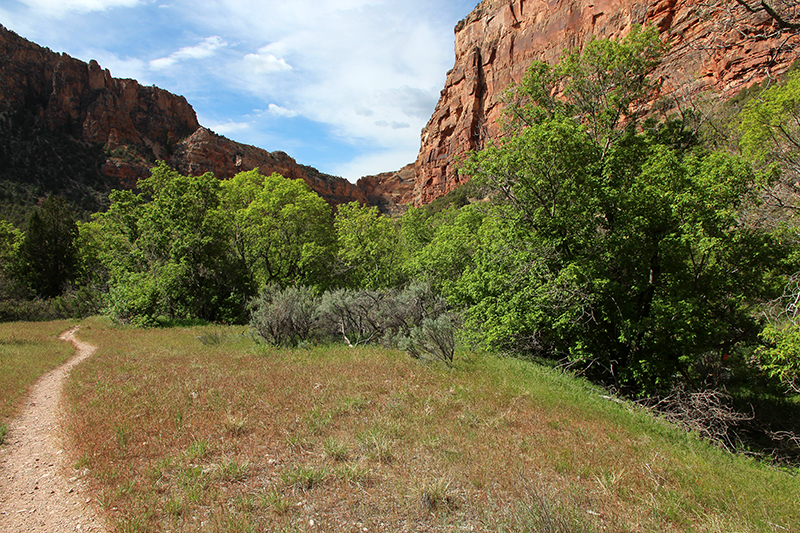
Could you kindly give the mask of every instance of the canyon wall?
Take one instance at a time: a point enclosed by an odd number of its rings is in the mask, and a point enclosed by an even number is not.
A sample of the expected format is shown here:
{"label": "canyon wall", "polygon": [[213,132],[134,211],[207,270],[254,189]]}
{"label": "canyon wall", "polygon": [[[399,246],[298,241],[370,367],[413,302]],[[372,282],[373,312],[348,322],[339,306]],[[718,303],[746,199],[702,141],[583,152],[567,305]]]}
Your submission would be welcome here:
{"label": "canyon wall", "polygon": [[[743,87],[786,72],[797,56],[798,32],[782,32],[767,14],[747,14],[735,0],[710,0],[704,3],[685,0],[483,0],[455,29],[455,66],[448,73],[437,107],[421,135],[421,148],[416,162],[398,171],[363,177],[356,185],[299,163],[286,154],[237,143],[201,127],[190,104],[182,97],[154,87],[144,87],[134,80],[117,79],[93,61],[88,64],[31,43],[0,25],[0,135],[9,140],[0,150],[0,180],[9,175],[19,182],[33,175],[25,162],[45,157],[53,160],[41,176],[66,167],[61,160],[82,154],[68,169],[82,168],[71,181],[91,181],[106,189],[135,186],[156,160],[163,159],[180,172],[194,174],[210,171],[222,179],[256,167],[266,174],[277,172],[289,178],[301,179],[333,205],[354,200],[379,207],[385,213],[398,214],[406,203],[422,205],[442,196],[469,178],[457,174],[457,160],[500,134],[496,120],[502,115],[502,95],[510,84],[521,80],[533,59],[555,63],[567,52],[581,49],[591,38],[618,38],[626,35],[634,24],[657,26],[671,49],[655,74],[663,83],[663,95],[676,107],[732,96]],[[34,134],[25,131],[26,120],[35,122]],[[30,190],[50,190],[38,185]]]}
{"label": "canyon wall", "polygon": [[766,13],[750,14],[734,1],[700,2],[684,0],[653,0],[644,2],[628,0],[483,0],[455,29],[455,66],[448,74],[436,109],[421,135],[421,147],[415,167],[416,178],[412,197],[415,205],[426,204],[456,187],[469,177],[458,175],[456,160],[470,150],[480,149],[486,141],[499,136],[497,121],[502,112],[502,95],[511,83],[521,81],[527,68],[534,59],[554,63],[567,52],[580,49],[592,38],[618,38],[626,35],[634,24],[656,26],[671,48],[655,75],[663,80],[663,93],[673,106],[692,106],[701,94],[715,98],[727,98],[746,86],[786,72],[797,56],[793,49],[800,41],[797,35],[778,31],[777,24]]}
{"label": "canyon wall", "polygon": [[[27,168],[11,168],[41,157],[68,158],[70,152],[90,145],[104,154],[100,163],[91,162],[100,182],[107,188],[134,188],[139,178],[149,176],[149,169],[156,160],[164,160],[182,173],[197,174],[210,171],[223,180],[237,173],[258,167],[263,174],[279,173],[290,179],[302,179],[332,205],[352,201],[367,203],[367,194],[345,179],[324,174],[311,167],[301,165],[283,152],[273,152],[235,142],[201,127],[191,106],[184,98],[155,87],[144,87],[134,80],[114,78],[94,61],[87,64],[64,54],[56,53],[24,39],[0,25],[0,126],[8,130],[20,130],[11,146],[4,147],[4,155],[9,162],[0,171],[0,181],[9,175],[19,180],[35,174]],[[48,138],[58,137],[57,142],[50,142],[49,150],[27,154],[13,153],[9,155],[6,151],[35,151],[36,142],[16,142],[17,138],[26,136],[25,128],[35,128],[38,133],[46,131]],[[49,168],[66,168],[56,163]],[[87,180],[82,168],[80,180]],[[44,191],[48,187],[36,185]]]}

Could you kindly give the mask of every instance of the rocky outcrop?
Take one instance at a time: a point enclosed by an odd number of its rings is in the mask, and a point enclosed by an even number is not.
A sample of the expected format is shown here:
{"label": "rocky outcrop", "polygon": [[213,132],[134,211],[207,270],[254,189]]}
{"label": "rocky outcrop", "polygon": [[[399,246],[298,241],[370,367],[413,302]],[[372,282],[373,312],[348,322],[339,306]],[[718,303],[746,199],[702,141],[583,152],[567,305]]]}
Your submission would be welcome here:
{"label": "rocky outcrop", "polygon": [[285,153],[278,151],[272,153],[256,147],[235,142],[214,133],[206,128],[200,127],[191,135],[177,144],[169,161],[171,166],[185,174],[194,175],[211,172],[221,179],[229,179],[239,172],[258,168],[263,175],[278,173],[289,179],[302,179],[321,196],[334,205],[354,201],[367,203],[366,195],[351,183],[344,179],[323,174],[311,167],[298,164],[295,160]]}
{"label": "rocky outcrop", "polygon": [[[89,161],[105,188],[134,188],[138,180],[149,175],[149,170],[156,160],[165,160],[180,172],[191,174],[210,172],[225,180],[238,172],[259,168],[263,174],[279,173],[290,179],[302,179],[314,190],[333,205],[351,201],[368,202],[366,194],[345,179],[324,174],[311,167],[301,165],[285,153],[268,151],[232,141],[200,126],[193,109],[185,98],[154,87],[144,87],[134,80],[114,78],[94,61],[87,64],[64,54],[56,53],[28,41],[0,25],[0,127],[5,122],[32,122],[50,137],[69,140],[50,143],[64,148],[54,149],[52,157],[65,158],[77,147],[101,147],[105,154],[103,162]],[[0,178],[26,179],[33,174],[26,168],[12,168],[0,168]],[[15,154],[13,161],[16,166],[42,154]],[[64,179],[64,187],[72,187],[77,179],[85,181],[85,172],[81,169],[81,176]],[[391,200],[375,199],[385,207],[394,205]],[[46,190],[48,184],[36,183],[34,189]]]}
{"label": "rocky outcrop", "polygon": [[0,112],[12,112],[23,108],[32,112],[51,130],[62,131],[85,142],[104,145],[110,151],[125,146],[134,146],[144,155],[162,159],[168,152],[170,147],[200,127],[194,111],[185,99],[155,87],[144,87],[134,80],[115,79],[94,61],[88,64],[66,55],[53,52],[28,41],[0,26]]}
{"label": "rocky outcrop", "polygon": [[[729,9],[737,9],[734,3],[717,2],[714,7],[688,0],[652,0],[645,2],[629,0],[483,0],[455,29],[455,66],[447,75],[445,86],[433,115],[421,135],[421,147],[417,162],[413,200],[416,205],[425,204],[457,187],[466,177],[457,176],[455,161],[469,150],[481,148],[487,140],[499,137],[497,121],[502,112],[501,96],[511,83],[520,82],[533,59],[555,63],[566,52],[580,49],[593,37],[616,38],[626,35],[633,24],[656,25],[672,48],[655,75],[663,80],[663,93],[676,104],[689,105],[701,94],[725,98],[754,83],[785,72],[797,57],[793,50],[798,43],[798,35],[776,34],[773,20],[766,15],[746,14],[746,28],[740,24],[744,19],[732,21]],[[762,32],[765,38],[747,38]]]}
{"label": "rocky outcrop", "polygon": [[414,164],[410,164],[395,172],[382,173],[377,175],[364,177],[358,180],[357,188],[365,193],[367,205],[377,206],[382,213],[393,215],[400,215],[406,211],[408,204],[412,204],[416,174]]}

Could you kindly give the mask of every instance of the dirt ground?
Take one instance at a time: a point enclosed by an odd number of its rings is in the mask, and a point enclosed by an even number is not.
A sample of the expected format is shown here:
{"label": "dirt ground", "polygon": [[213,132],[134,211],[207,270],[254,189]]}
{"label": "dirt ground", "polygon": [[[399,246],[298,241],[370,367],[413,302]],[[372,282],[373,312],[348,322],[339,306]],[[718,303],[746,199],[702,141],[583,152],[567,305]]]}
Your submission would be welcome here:
{"label": "dirt ground", "polygon": [[77,327],[62,334],[60,338],[75,345],[76,353],[68,362],[44,376],[35,384],[19,416],[10,423],[5,445],[0,446],[0,532],[9,533],[44,532],[53,533],[80,531],[102,533],[108,530],[94,509],[94,503],[84,490],[79,473],[71,465],[63,450],[60,422],[63,406],[61,402],[64,380],[73,367],[93,354],[96,348],[75,338]]}

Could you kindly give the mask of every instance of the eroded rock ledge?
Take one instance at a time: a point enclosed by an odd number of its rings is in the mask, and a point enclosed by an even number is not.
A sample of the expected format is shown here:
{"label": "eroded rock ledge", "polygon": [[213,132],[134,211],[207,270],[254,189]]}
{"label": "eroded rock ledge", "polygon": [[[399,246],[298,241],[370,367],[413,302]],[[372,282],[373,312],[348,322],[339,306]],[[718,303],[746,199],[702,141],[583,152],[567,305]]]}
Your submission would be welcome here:
{"label": "eroded rock ledge", "polygon": [[[497,120],[502,110],[500,97],[511,82],[519,82],[533,59],[556,63],[565,52],[581,48],[593,37],[616,38],[626,35],[634,24],[656,25],[672,48],[655,75],[663,78],[665,94],[685,106],[702,93],[726,99],[746,86],[786,72],[797,56],[794,50],[799,37],[775,33],[776,25],[767,15],[748,15],[746,28],[741,25],[727,25],[731,3],[717,2],[715,7],[703,7],[708,3],[685,0],[661,0],[642,2],[623,0],[485,0],[455,27],[455,66],[448,74],[438,105],[421,135],[421,149],[415,165],[414,204],[425,204],[457,187],[462,180],[456,173],[455,160],[469,150],[481,148],[487,140],[498,136]],[[748,38],[743,32],[774,34],[771,38]]]}

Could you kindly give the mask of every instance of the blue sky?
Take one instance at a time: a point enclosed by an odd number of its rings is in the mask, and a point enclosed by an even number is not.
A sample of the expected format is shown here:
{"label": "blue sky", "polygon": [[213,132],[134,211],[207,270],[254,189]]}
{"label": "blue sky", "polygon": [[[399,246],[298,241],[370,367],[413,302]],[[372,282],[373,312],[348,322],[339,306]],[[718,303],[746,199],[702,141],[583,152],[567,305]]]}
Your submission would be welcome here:
{"label": "blue sky", "polygon": [[395,170],[415,160],[419,146],[419,134],[434,109],[448,69],[453,68],[453,26],[479,3],[473,0],[0,0],[0,23],[31,41],[88,62],[94,58],[115,77],[135,79],[185,96],[197,112],[200,123],[229,138],[269,150],[283,150],[302,163],[354,181],[362,176]]}

